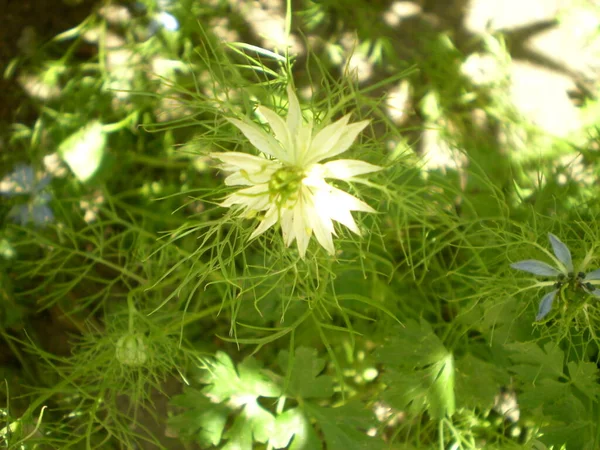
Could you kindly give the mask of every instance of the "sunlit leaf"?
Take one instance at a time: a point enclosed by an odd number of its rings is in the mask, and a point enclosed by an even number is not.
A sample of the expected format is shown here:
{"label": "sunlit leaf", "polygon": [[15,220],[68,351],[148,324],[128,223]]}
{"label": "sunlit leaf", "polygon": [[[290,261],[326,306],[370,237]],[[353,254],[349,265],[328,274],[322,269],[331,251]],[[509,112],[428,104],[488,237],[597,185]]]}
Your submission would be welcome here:
{"label": "sunlit leaf", "polygon": [[216,359],[207,372],[204,381],[208,386],[204,388],[203,392],[220,401],[223,401],[232,397],[242,398],[263,397],[277,397],[281,393],[280,388],[276,385],[265,375],[261,372],[261,368],[257,361],[251,357],[247,358],[239,364],[237,371],[229,356],[223,352],[217,352]]}
{"label": "sunlit leaf", "polygon": [[232,427],[222,436],[228,441],[222,450],[230,450],[251,449],[253,441],[264,443],[268,441],[275,428],[275,420],[272,414],[266,410],[254,400],[250,400],[245,402],[244,408],[236,417]]}
{"label": "sunlit leaf", "polygon": [[[277,397],[281,390],[265,376],[259,364],[251,357],[246,359],[236,367],[228,355],[223,352],[217,352],[215,359],[209,363],[203,382],[208,385],[201,391],[190,389],[173,400],[173,404],[188,409],[171,420],[171,425],[183,431],[183,435],[189,435],[189,428],[198,432],[193,437],[200,445],[218,445],[223,438],[228,442],[223,448],[228,450],[251,448],[254,441],[265,443],[270,439],[275,428],[275,419],[272,413],[258,403],[258,397]],[[235,415],[232,426],[224,432],[229,415]]]}
{"label": "sunlit leaf", "polygon": [[221,441],[229,412],[228,408],[223,405],[213,403],[203,394],[198,390],[189,388],[185,390],[183,394],[177,396],[172,399],[171,404],[186,409],[179,414],[174,416],[169,419],[169,426],[174,429],[183,437],[197,441],[201,446],[218,445]]}
{"label": "sunlit leaf", "polygon": [[309,418],[304,414],[300,408],[292,408],[277,416],[274,429],[269,442],[275,449],[286,448],[293,450],[299,450],[318,449],[322,448],[322,444],[316,434],[313,427],[310,422]]}
{"label": "sunlit leaf", "polygon": [[104,156],[106,143],[107,139],[100,122],[95,121],[90,123],[64,140],[59,147],[59,152],[65,162],[67,163],[74,174],[80,181],[85,182],[92,178],[99,168]]}

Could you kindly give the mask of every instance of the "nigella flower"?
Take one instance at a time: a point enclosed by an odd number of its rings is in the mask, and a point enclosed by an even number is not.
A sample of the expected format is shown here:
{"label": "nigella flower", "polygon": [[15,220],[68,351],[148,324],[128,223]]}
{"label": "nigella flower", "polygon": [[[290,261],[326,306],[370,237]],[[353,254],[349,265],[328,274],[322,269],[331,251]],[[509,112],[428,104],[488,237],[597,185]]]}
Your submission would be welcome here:
{"label": "nigella flower", "polygon": [[553,284],[555,289],[544,296],[540,302],[538,313],[535,319],[538,321],[544,318],[550,311],[556,295],[562,290],[564,286],[570,285],[576,289],[580,289],[589,294],[600,298],[600,289],[595,287],[592,281],[600,281],[600,269],[595,270],[587,274],[583,272],[579,272],[575,274],[570,250],[561,240],[550,232],[548,235],[555,257],[555,266],[552,266],[542,261],[536,260],[524,260],[511,264],[512,268],[540,276],[555,277],[557,282],[547,284]]}
{"label": "nigella flower", "polygon": [[221,169],[229,173],[224,182],[229,186],[247,186],[229,195],[221,205],[227,207],[236,206],[249,217],[261,213],[261,221],[250,237],[251,239],[263,233],[277,223],[280,224],[286,247],[296,240],[300,256],[304,258],[312,233],[329,254],[335,253],[332,235],[336,234],[333,221],[340,223],[358,235],[359,230],[352,216],[351,211],[374,212],[373,208],[355,197],[327,183],[326,179],[353,181],[357,176],[377,171],[383,168],[359,160],[345,159],[323,162],[347,151],[360,132],[368,125],[368,120],[349,124],[350,115],[345,116],[315,133],[313,122],[304,122],[298,100],[292,88],[287,86],[289,103],[286,121],[271,109],[260,106],[256,109],[269,123],[273,136],[252,121],[229,118],[229,122],[236,126],[262,154],[258,156],[237,152],[217,153],[210,156],[222,161]]}
{"label": "nigella flower", "polygon": [[49,176],[45,175],[38,179],[32,167],[24,165],[18,165],[12,173],[4,177],[0,182],[0,195],[10,198],[18,196],[28,196],[27,201],[23,203],[13,206],[9,213],[9,217],[19,224],[24,225],[31,221],[38,225],[45,225],[53,220],[54,216],[52,211],[48,205],[51,198],[50,194],[44,191],[50,180]]}

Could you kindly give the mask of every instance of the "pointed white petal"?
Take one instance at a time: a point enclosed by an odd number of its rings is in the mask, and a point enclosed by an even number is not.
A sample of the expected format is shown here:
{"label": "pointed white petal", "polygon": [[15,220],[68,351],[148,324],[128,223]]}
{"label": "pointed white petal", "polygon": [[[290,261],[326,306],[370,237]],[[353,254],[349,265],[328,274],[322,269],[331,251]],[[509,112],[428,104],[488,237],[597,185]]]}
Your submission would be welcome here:
{"label": "pointed white petal", "polygon": [[323,155],[336,145],[344,133],[350,118],[350,113],[335,122],[325,127],[316,134],[312,140],[306,159],[307,164],[315,163],[323,159]]}
{"label": "pointed white petal", "polygon": [[283,209],[281,212],[281,217],[280,221],[284,243],[288,248],[295,238],[295,234],[293,226],[293,210],[287,209]]}
{"label": "pointed white petal", "polygon": [[263,184],[242,189],[228,196],[220,205],[224,207],[229,207],[235,205],[240,205],[250,210],[254,210],[259,211],[267,209],[271,206],[270,201],[268,186]]}
{"label": "pointed white petal", "polygon": [[574,268],[573,269],[572,259],[570,251],[566,245],[557,237],[551,233],[548,233],[549,240],[553,248],[554,253],[559,261],[564,265],[568,272],[573,272]]}
{"label": "pointed white petal", "polygon": [[333,207],[334,206],[351,211],[359,211],[372,213],[376,212],[371,206],[344,191],[327,184],[326,183],[327,189],[326,191],[329,196],[328,200],[329,206]]}
{"label": "pointed white petal", "polygon": [[215,159],[219,159],[224,163],[219,167],[226,172],[233,172],[225,180],[225,184],[230,186],[235,185],[253,185],[268,182],[272,174],[282,166],[278,162],[264,158],[238,152],[231,152],[227,153],[214,153],[210,155]]}
{"label": "pointed white petal", "polygon": [[523,260],[510,265],[511,268],[531,273],[535,275],[544,276],[558,276],[561,272],[555,268],[541,261],[535,260]]}
{"label": "pointed white petal", "polygon": [[331,219],[336,221],[350,229],[351,231],[360,236],[361,234],[355,221],[351,214],[348,210],[338,208],[334,210],[332,209],[328,212]]}
{"label": "pointed white petal", "polygon": [[324,178],[333,178],[343,180],[348,180],[356,176],[374,172],[384,169],[383,168],[360,160],[343,159],[341,160],[335,160],[323,164],[325,171]]}
{"label": "pointed white petal", "polygon": [[311,204],[307,201],[305,208],[305,214],[318,242],[329,254],[334,255],[335,250],[332,238],[333,225],[330,218],[326,215],[319,214],[319,211]]}
{"label": "pointed white petal", "polygon": [[270,209],[266,213],[264,218],[259,225],[253,232],[250,237],[250,240],[258,236],[263,233],[271,227],[276,223],[279,216],[278,206],[272,205]]}
{"label": "pointed white petal", "polygon": [[[314,142],[309,155],[308,156],[307,163],[313,163],[336,156],[348,150],[359,134],[369,123],[369,121],[362,121],[356,123],[344,126],[341,131],[340,135],[336,136],[335,142],[332,140],[321,146],[317,146]],[[318,134],[315,138],[315,142],[319,136]]]}
{"label": "pointed white petal", "polygon": [[288,101],[288,112],[286,121],[288,129],[292,138],[296,135],[297,131],[302,124],[302,115],[301,108],[293,88],[289,83],[287,87]]}
{"label": "pointed white petal", "polygon": [[257,109],[259,113],[263,115],[268,122],[276,138],[280,143],[283,148],[289,151],[291,147],[291,140],[289,130],[285,121],[276,113],[272,110],[262,106],[259,106]]}
{"label": "pointed white petal", "polygon": [[283,161],[289,162],[283,149],[274,137],[267,133],[257,125],[249,121],[243,121],[232,118],[227,118],[227,120],[238,128],[246,137],[254,147],[266,154]]}
{"label": "pointed white petal", "polygon": [[270,163],[268,159],[261,157],[240,152],[224,152],[220,153],[211,153],[210,158],[218,159],[228,166],[249,171],[259,170],[264,165]]}
{"label": "pointed white petal", "polygon": [[316,189],[314,196],[315,206],[319,215],[324,215],[340,223],[348,228],[360,236],[360,232],[350,212],[354,210],[369,212],[375,212],[369,205],[342,191],[327,185],[329,189]]}
{"label": "pointed white petal", "polygon": [[268,183],[276,169],[270,169],[269,170],[256,173],[249,173],[243,170],[235,172],[227,177],[226,177],[224,181],[227,186],[247,185],[248,186],[264,183]]}
{"label": "pointed white petal", "polygon": [[238,171],[226,177],[224,181],[225,185],[230,186],[238,186],[242,185],[251,186],[256,185],[250,179],[247,173],[243,171]]}
{"label": "pointed white petal", "polygon": [[296,238],[299,253],[302,259],[305,257],[306,251],[312,232],[312,231],[306,219],[305,213],[304,202],[302,198],[300,198],[293,209],[293,227]]}
{"label": "pointed white petal", "polygon": [[306,167],[305,160],[310,156],[309,154],[312,143],[312,123],[302,123],[297,129],[294,141],[294,164],[299,167]]}

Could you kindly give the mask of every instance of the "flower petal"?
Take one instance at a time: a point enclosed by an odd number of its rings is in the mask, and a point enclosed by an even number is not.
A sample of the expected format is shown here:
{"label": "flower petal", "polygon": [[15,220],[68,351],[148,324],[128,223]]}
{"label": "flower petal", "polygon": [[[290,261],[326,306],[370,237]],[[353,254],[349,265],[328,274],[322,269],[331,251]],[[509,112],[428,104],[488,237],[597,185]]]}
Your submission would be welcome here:
{"label": "flower petal", "polygon": [[229,195],[220,205],[224,207],[229,207],[235,205],[240,205],[246,209],[256,211],[260,211],[268,209],[271,205],[270,197],[268,187],[266,184],[261,184],[239,190]]}
{"label": "flower petal", "polygon": [[510,265],[511,268],[519,270],[541,276],[557,276],[562,273],[562,272],[544,262],[536,260],[523,260]]}
{"label": "flower petal", "polygon": [[266,231],[270,228],[276,223],[279,216],[279,209],[276,205],[272,205],[265,215],[265,216],[257,228],[254,230],[249,239],[253,239]]}
{"label": "flower petal", "polygon": [[301,110],[299,102],[293,88],[289,83],[287,87],[288,101],[288,112],[286,120],[287,126],[289,132],[292,137],[296,135],[298,130],[302,124],[303,119]]}
{"label": "flower petal", "polygon": [[299,253],[302,259],[305,257],[306,251],[312,232],[312,230],[307,222],[307,218],[305,213],[304,202],[301,196],[293,209],[293,227],[297,243]]}
{"label": "flower petal", "polygon": [[281,211],[281,216],[280,223],[282,231],[284,242],[288,248],[295,238],[295,234],[293,226],[293,210],[289,209],[285,209]]}
{"label": "flower petal", "polygon": [[227,118],[227,120],[239,129],[243,133],[253,146],[265,154],[286,162],[290,162],[288,156],[277,140],[274,137],[267,133],[260,127],[254,123],[249,121],[243,121],[232,118]]}
{"label": "flower petal", "polygon": [[555,290],[548,293],[544,296],[540,302],[538,312],[536,317],[536,321],[540,321],[551,311],[552,305],[558,290]]}
{"label": "flower petal", "polygon": [[34,192],[36,185],[34,169],[30,166],[20,164],[15,167],[14,171],[0,180],[0,194],[9,197],[16,195],[26,194]]}
{"label": "flower petal", "polygon": [[574,268],[573,269],[572,259],[570,251],[566,245],[557,237],[551,233],[548,233],[549,240],[553,248],[554,253],[559,261],[564,265],[568,272],[573,272]]}
{"label": "flower petal", "polygon": [[276,138],[280,143],[283,149],[291,150],[291,139],[289,129],[286,123],[277,113],[270,109],[262,106],[259,106],[257,109],[260,114],[263,115],[269,124]]}
{"label": "flower petal", "polygon": [[330,126],[329,127],[336,125],[341,122],[338,126],[342,125],[341,129],[336,129],[335,132],[329,139],[315,143],[319,137],[320,134],[326,131],[328,127],[325,128],[315,137],[309,153],[307,163],[315,163],[338,155],[348,150],[359,134],[369,123],[368,120],[346,125],[350,116],[346,116]]}
{"label": "flower petal", "polygon": [[319,214],[319,212],[312,203],[312,199],[306,201],[305,208],[305,213],[311,228],[314,232],[316,238],[319,243],[329,254],[334,255],[335,250],[332,238],[333,229],[333,225],[330,218],[326,215]]}
{"label": "flower petal", "polygon": [[31,209],[31,218],[34,223],[39,226],[43,226],[46,225],[54,220],[54,216],[53,212],[50,207],[46,204],[35,204]]}
{"label": "flower petal", "polygon": [[302,123],[297,129],[295,136],[293,137],[294,141],[294,158],[293,160],[295,165],[299,167],[307,167],[305,160],[310,156],[309,152],[312,144],[312,123]]}
{"label": "flower petal", "polygon": [[359,210],[373,212],[369,206],[349,194],[331,187],[327,185],[329,189],[317,189],[314,195],[315,208],[318,215],[327,217],[340,223],[345,226],[358,235],[361,234],[350,212],[353,210]]}
{"label": "flower petal", "polygon": [[585,275],[584,279],[587,280],[600,280],[600,269],[597,269]]}
{"label": "flower petal", "polygon": [[227,153],[212,153],[210,156],[223,162],[220,169],[226,172],[233,172],[225,180],[225,184],[229,186],[238,185],[253,185],[268,182],[272,174],[281,167],[281,163],[261,157],[239,152],[229,152]]}
{"label": "flower petal", "polygon": [[264,164],[271,162],[268,159],[242,152],[225,152],[221,153],[212,153],[209,155],[211,158],[218,159],[229,166],[236,169],[242,169],[253,172],[261,169]]}
{"label": "flower petal", "polygon": [[322,164],[326,170],[324,176],[326,178],[331,178],[343,180],[349,180],[355,176],[375,172],[383,169],[383,168],[363,161],[350,159],[342,159],[338,160],[332,161]]}
{"label": "flower petal", "polygon": [[307,165],[320,161],[328,151],[336,145],[344,133],[350,118],[350,113],[335,122],[328,125],[318,132],[312,140],[305,163]]}

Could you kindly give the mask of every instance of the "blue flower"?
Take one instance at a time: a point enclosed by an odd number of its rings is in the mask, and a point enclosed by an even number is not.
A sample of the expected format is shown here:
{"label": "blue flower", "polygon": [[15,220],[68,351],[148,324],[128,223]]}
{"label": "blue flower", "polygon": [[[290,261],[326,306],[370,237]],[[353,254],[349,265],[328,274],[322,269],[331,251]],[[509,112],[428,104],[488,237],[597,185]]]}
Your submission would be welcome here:
{"label": "blue flower", "polygon": [[538,321],[544,318],[551,310],[554,301],[557,295],[565,285],[570,285],[576,289],[580,289],[587,293],[596,297],[600,298],[600,289],[596,288],[591,281],[600,281],[600,269],[595,270],[587,274],[582,272],[574,273],[574,268],[571,253],[567,246],[557,237],[550,232],[548,235],[555,256],[554,260],[555,266],[552,266],[542,261],[532,259],[521,261],[511,264],[511,268],[541,276],[556,277],[557,281],[554,285],[555,289],[545,295],[540,302],[536,319]]}
{"label": "blue flower", "polygon": [[28,200],[24,203],[13,206],[9,212],[8,216],[16,222],[22,225],[32,222],[37,225],[44,226],[51,222],[54,218],[53,212],[48,205],[51,199],[51,195],[43,190],[50,184],[51,176],[45,175],[38,180],[32,166],[22,165],[17,166],[13,172],[3,178],[0,182],[0,195],[10,198],[21,196],[29,196]]}
{"label": "blue flower", "polygon": [[155,34],[162,28],[169,31],[177,31],[179,28],[179,23],[177,19],[171,14],[163,11],[157,14],[150,22],[148,26],[148,31],[151,36]]}

